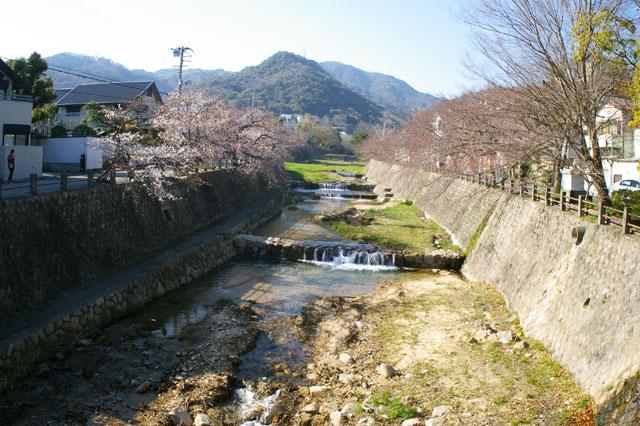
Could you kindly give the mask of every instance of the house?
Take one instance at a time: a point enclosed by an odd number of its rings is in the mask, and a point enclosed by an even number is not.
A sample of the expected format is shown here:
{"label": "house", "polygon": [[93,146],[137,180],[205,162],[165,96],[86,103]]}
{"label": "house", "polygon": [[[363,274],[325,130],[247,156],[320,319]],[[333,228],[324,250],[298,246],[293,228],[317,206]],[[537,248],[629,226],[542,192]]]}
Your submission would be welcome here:
{"label": "house", "polygon": [[280,117],[284,126],[292,129],[296,129],[301,122],[303,121],[304,117],[303,115],[299,114],[281,114]]}
{"label": "house", "polygon": [[[603,171],[607,187],[609,187],[614,183],[624,179],[640,180],[640,173],[638,169],[638,162],[640,158],[640,128],[632,128],[627,124],[634,118],[631,110],[623,99],[612,99],[599,112],[597,117],[598,133],[598,145],[601,151]],[[584,179],[582,174],[574,166],[567,166],[562,171],[562,188],[575,194],[589,194],[593,195],[594,191]],[[570,151],[568,156],[570,160],[575,157]]]}
{"label": "house", "polygon": [[55,101],[57,106],[56,121],[61,121],[75,126],[79,124],[86,115],[82,108],[90,102],[94,102],[109,107],[117,107],[122,104],[140,98],[149,103],[152,108],[163,103],[155,82],[151,81],[134,82],[102,83],[80,84],[73,88],[60,89],[56,89],[58,96]]}
{"label": "house", "polygon": [[42,175],[42,147],[36,146],[31,146],[31,120],[33,104],[32,97],[15,93],[15,91],[26,88],[26,84],[4,61],[0,60],[0,116],[1,144],[0,155],[0,177],[5,181],[8,177],[8,171],[6,159],[12,149],[15,150],[16,163],[14,179],[28,178],[30,174]]}
{"label": "house", "polygon": [[[154,81],[142,81],[137,82],[81,84],[73,88],[61,89],[56,90],[58,96],[55,101],[57,108],[55,122],[61,122],[68,128],[77,126],[86,116],[83,107],[92,101],[107,107],[116,108],[122,104],[140,98],[153,109],[162,103],[162,99]],[[106,154],[101,139],[94,137],[70,137],[66,138],[44,138],[39,141],[44,150],[43,166],[46,171],[58,172],[63,171],[76,172],[101,168],[103,158]]]}

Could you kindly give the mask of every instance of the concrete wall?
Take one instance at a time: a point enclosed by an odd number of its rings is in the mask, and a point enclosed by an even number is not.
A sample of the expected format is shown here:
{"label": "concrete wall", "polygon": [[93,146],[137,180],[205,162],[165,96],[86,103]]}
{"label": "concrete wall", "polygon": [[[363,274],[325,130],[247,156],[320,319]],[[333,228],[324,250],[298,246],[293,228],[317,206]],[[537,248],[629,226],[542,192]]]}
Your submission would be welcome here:
{"label": "concrete wall", "polygon": [[86,157],[86,170],[93,169],[98,169],[102,167],[103,152],[100,146],[100,139],[92,137],[73,137],[69,138],[45,138],[40,141],[40,145],[43,149],[43,167],[45,171],[62,172],[60,171],[80,172],[80,158],[83,153]]}
{"label": "concrete wall", "polygon": [[[374,161],[365,167],[368,180],[391,187],[397,198],[413,200],[420,209],[454,234],[464,247],[478,229],[482,231],[461,271],[468,279],[489,282],[502,292],[510,309],[518,313],[521,325],[528,334],[544,343],[572,374],[585,391],[592,395],[600,410],[598,421],[603,424],[636,424],[628,419],[638,419],[638,405],[632,402],[640,399],[637,387],[640,367],[640,265],[637,260],[640,252],[640,237],[621,234],[621,228],[591,223],[567,212],[496,190],[490,190],[473,183]],[[577,226],[584,226],[585,234],[579,245],[570,231]]]}
{"label": "concrete wall", "polygon": [[[32,104],[33,105],[32,100],[15,100],[23,98],[19,97],[15,97],[11,95],[2,94],[0,98],[0,132],[5,124],[31,125]],[[0,135],[1,140],[2,135]]]}
{"label": "concrete wall", "polygon": [[9,174],[7,163],[7,158],[11,150],[15,149],[15,168],[13,178],[14,180],[23,179],[28,179],[32,173],[33,174],[42,175],[42,163],[43,149],[39,146],[0,146],[0,177],[6,182],[8,178]]}
{"label": "concrete wall", "polygon": [[276,191],[273,198],[260,210],[226,233],[203,241],[199,244],[189,244],[189,248],[176,255],[166,256],[157,261],[155,267],[130,277],[131,281],[87,304],[79,304],[67,307],[67,311],[61,312],[58,319],[48,324],[35,325],[22,337],[0,346],[0,392],[31,369],[33,365],[57,354],[69,351],[81,336],[86,337],[115,320],[124,316],[156,298],[204,275],[237,255],[232,239],[235,234],[247,231],[271,217],[280,210],[283,201],[282,192]]}
{"label": "concrete wall", "polygon": [[0,205],[0,302],[0,320],[42,303],[59,293],[86,282],[115,267],[128,264],[183,239],[190,234],[225,218],[241,206],[263,194],[266,189],[266,180],[258,173],[251,175],[241,175],[232,170],[219,170],[199,175],[207,184],[194,186],[179,181],[174,183],[171,190],[179,199],[163,204],[147,194],[143,189],[127,185],[110,186],[102,185],[91,189],[42,195],[28,198],[1,200]]}

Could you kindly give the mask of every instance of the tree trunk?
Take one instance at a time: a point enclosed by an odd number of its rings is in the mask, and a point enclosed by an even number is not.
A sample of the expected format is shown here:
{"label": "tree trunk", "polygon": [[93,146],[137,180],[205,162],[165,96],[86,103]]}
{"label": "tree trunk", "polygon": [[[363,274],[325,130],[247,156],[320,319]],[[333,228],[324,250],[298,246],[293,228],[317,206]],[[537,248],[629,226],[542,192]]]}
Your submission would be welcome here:
{"label": "tree trunk", "polygon": [[589,128],[589,135],[591,143],[591,150],[592,154],[590,158],[588,158],[588,172],[597,193],[599,199],[603,201],[604,205],[610,205],[611,203],[605,178],[602,164],[602,160],[600,148],[598,144],[597,133],[594,128]]}

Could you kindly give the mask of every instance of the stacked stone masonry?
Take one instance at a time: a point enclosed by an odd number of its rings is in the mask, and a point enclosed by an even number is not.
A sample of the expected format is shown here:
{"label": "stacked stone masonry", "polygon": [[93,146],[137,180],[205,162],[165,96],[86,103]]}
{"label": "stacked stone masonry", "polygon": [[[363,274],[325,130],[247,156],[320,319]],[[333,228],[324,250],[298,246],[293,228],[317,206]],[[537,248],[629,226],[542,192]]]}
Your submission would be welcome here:
{"label": "stacked stone masonry", "polygon": [[[583,389],[593,396],[599,411],[597,419],[599,424],[632,424],[640,418],[638,410],[640,358],[640,264],[637,259],[640,252],[640,237],[622,234],[619,229],[578,218],[575,212],[562,212],[557,208],[523,199],[514,194],[486,188],[466,181],[377,161],[369,161],[365,171],[368,180],[382,186],[392,188],[396,198],[411,200],[428,216],[452,233],[462,246],[467,246],[476,232],[481,232],[462,269],[463,274],[471,280],[491,283],[504,295],[509,308],[517,312],[522,326],[528,334],[544,343],[553,353],[555,358],[569,370]],[[584,228],[584,235],[579,242],[571,232],[578,227]]]}
{"label": "stacked stone masonry", "polygon": [[190,184],[177,180],[169,190],[177,199],[161,202],[148,195],[143,189],[129,185],[103,185],[93,188],[26,198],[2,200],[0,204],[0,316],[0,321],[31,308],[119,266],[130,264],[159,250],[183,240],[186,236],[222,220],[238,208],[265,192],[266,187],[260,174],[253,177],[241,176],[230,169],[198,174],[201,184]]}
{"label": "stacked stone masonry", "polygon": [[[272,199],[257,213],[232,229],[182,251],[153,270],[140,274],[118,290],[98,298],[94,302],[67,314],[61,313],[61,317],[30,335],[17,340],[0,349],[0,391],[9,386],[14,379],[23,375],[32,365],[60,352],[65,353],[82,336],[89,336],[115,319],[122,317],[161,295],[204,275],[237,255],[232,236],[249,230],[273,216],[281,209],[284,199],[283,192],[274,190]],[[204,222],[209,224],[226,216],[243,204],[257,197],[261,193],[254,188],[262,186],[260,176],[256,176],[252,181],[244,181],[245,191],[224,192],[227,199],[219,202],[225,208],[208,210],[212,217]],[[122,196],[125,192],[119,187],[105,187],[92,192],[97,199],[95,203],[105,203],[105,198]],[[237,179],[228,172],[213,175],[218,181],[212,179],[207,185],[225,186]],[[192,208],[194,203],[202,203],[202,208],[211,207],[213,200],[195,200],[191,197],[181,201]],[[191,230],[198,230],[197,212],[188,219],[182,219],[183,225],[176,225],[180,229],[189,228],[183,224],[193,220]],[[76,201],[85,203],[92,198],[87,194],[77,194]],[[180,207],[180,201],[171,205],[177,211],[186,214],[187,207]],[[159,224],[152,218],[145,226],[151,228]],[[117,216],[111,221],[121,224],[127,220]],[[211,197],[223,194],[209,187]],[[93,218],[102,224],[110,220],[105,217]],[[55,205],[59,205],[56,197],[47,197]],[[141,217],[135,224],[142,227],[145,223]],[[69,198],[67,194],[59,194],[59,198]],[[192,195],[200,196],[201,192],[196,190]],[[187,232],[174,232],[173,237]],[[156,240],[154,231],[149,241]],[[75,215],[69,213],[68,218],[74,219]],[[118,214],[106,208],[105,212]],[[168,236],[165,241],[174,240]],[[145,209],[140,214],[148,214]],[[65,217],[65,211],[59,214]],[[47,268],[46,263],[40,267]]]}

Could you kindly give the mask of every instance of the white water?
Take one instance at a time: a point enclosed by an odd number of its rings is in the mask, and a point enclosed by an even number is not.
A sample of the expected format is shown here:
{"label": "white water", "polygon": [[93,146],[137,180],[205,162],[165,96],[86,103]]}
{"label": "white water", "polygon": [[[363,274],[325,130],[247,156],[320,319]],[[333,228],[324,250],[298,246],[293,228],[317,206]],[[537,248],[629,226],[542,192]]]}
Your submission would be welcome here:
{"label": "white water", "polygon": [[373,195],[369,192],[359,191],[352,191],[345,189],[330,189],[332,188],[309,189],[297,187],[292,190],[296,192],[307,193],[314,193],[324,199],[345,199],[350,198],[354,199],[363,198],[363,196],[368,196],[372,195],[373,196],[368,198],[375,198],[375,195]]}
{"label": "white water", "polygon": [[395,256],[376,251],[371,253],[363,250],[347,249],[343,247],[331,247],[327,248],[314,248],[313,259],[306,259],[306,251],[302,261],[304,262],[332,269],[357,271],[358,270],[383,271],[396,270],[395,261]]}
{"label": "white water", "polygon": [[241,426],[264,426],[271,412],[275,405],[280,394],[280,390],[273,394],[261,399],[256,398],[254,392],[246,388],[236,389],[235,395],[238,405],[238,411],[242,419],[245,420],[249,417],[254,417],[253,414],[257,414],[259,411],[259,417],[256,419],[251,419],[241,423]]}
{"label": "white water", "polygon": [[319,188],[323,190],[348,191],[347,190],[347,184],[338,182],[338,183],[329,182],[325,182],[323,183],[319,183]]}

